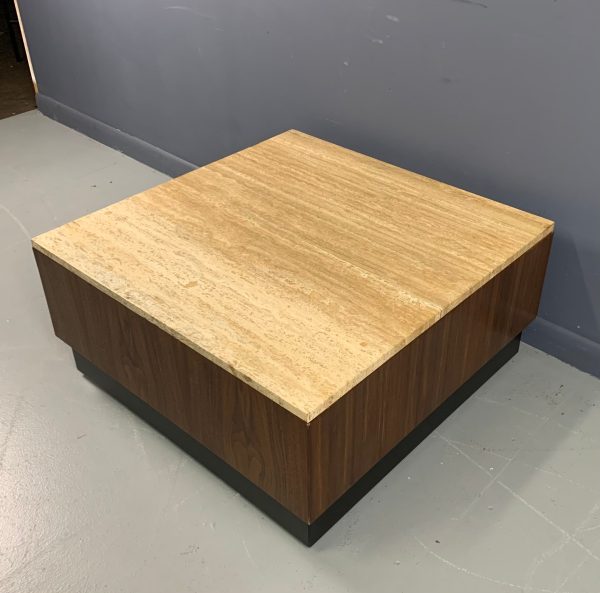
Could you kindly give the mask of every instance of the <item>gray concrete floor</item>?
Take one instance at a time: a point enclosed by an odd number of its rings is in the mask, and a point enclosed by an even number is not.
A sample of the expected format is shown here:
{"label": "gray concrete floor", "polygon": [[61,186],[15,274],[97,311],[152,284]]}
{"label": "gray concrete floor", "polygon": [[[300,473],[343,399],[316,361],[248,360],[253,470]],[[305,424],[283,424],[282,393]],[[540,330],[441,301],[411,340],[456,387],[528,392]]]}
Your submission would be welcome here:
{"label": "gray concrete floor", "polygon": [[86,380],[75,370],[69,349],[54,337],[28,241],[31,236],[165,180],[163,175],[33,112],[0,121],[0,589],[3,593],[108,591],[115,592],[322,592],[467,593],[552,592],[591,593],[600,591],[600,381],[523,344],[521,352],[425,441],[311,549],[304,548],[215,477]]}

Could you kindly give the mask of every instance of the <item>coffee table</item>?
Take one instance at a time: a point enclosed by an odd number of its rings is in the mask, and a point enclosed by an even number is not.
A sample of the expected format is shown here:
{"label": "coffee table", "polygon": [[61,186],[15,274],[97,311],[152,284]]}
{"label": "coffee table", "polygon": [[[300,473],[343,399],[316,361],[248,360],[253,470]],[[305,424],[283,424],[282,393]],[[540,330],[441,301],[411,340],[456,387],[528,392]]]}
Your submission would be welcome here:
{"label": "coffee table", "polygon": [[518,350],[521,330],[536,316],[553,230],[552,222],[379,161],[297,131],[290,131],[36,237],[33,246],[55,333],[73,349],[77,367],[93,381],[149,422],[306,544],[311,545],[433,429]]}

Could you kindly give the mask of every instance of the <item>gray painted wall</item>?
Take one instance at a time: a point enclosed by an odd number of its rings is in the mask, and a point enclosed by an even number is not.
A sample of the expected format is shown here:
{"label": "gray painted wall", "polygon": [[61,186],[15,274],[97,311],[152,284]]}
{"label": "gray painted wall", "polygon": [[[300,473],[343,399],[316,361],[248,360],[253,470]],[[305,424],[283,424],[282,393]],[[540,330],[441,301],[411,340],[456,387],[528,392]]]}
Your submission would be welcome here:
{"label": "gray painted wall", "polygon": [[290,128],[296,128],[432,177],[554,219],[557,229],[539,318],[525,339],[583,369],[600,374],[600,203],[597,178],[600,149],[600,3],[596,0],[183,0],[161,0],[19,0],[40,91],[41,110],[170,173],[181,173],[193,164],[203,164]]}

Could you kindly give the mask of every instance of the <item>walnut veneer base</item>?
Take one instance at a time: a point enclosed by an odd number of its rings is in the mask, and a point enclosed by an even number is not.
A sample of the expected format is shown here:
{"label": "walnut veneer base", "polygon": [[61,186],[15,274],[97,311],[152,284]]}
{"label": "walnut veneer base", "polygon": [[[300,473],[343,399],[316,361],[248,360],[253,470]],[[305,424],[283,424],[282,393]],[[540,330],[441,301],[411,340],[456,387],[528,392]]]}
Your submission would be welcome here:
{"label": "walnut veneer base", "polygon": [[92,382],[123,404],[221,479],[304,544],[310,547],[418,445],[500,368],[519,351],[520,335],[509,343],[398,444],[352,486],[313,523],[305,523],[282,505],[172,422],[163,416],[108,375],[100,370],[77,352],[73,351],[77,368]]}
{"label": "walnut veneer base", "polygon": [[547,235],[441,318],[316,417],[307,422],[90,283],[66,267],[34,249],[55,332],[80,355],[77,362],[84,372],[100,379],[110,391],[127,400],[147,418],[151,409],[153,425],[161,415],[170,437],[191,452],[307,544],[311,544],[480,383],[516,350],[515,338],[536,317],[552,236]]}

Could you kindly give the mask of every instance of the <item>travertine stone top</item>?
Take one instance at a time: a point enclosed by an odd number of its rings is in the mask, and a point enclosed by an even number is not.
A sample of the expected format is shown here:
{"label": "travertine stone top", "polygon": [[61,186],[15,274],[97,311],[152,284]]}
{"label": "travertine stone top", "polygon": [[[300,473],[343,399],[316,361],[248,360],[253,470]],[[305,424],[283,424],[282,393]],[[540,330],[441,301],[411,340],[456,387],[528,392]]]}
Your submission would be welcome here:
{"label": "travertine stone top", "polygon": [[288,132],[36,237],[33,246],[308,422],[552,230],[553,222],[486,199],[295,131]]}

